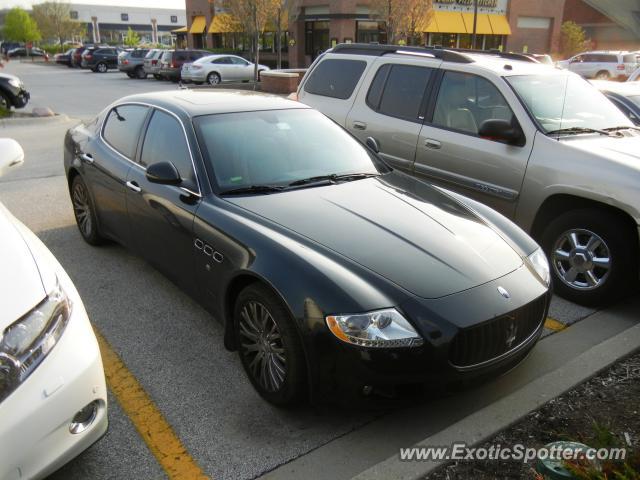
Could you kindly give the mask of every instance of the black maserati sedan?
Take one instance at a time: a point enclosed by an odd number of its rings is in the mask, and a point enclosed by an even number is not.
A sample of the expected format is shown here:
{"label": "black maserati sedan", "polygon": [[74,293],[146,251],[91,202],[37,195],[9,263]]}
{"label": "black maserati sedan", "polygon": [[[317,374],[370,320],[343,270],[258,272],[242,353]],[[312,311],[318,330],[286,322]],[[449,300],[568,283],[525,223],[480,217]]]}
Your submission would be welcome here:
{"label": "black maserati sedan", "polygon": [[226,91],[180,90],[126,97],[109,106],[93,120],[68,130],[65,140],[64,164],[73,208],[81,236],[94,246],[109,238],[138,253],[196,299],[224,324],[226,349],[237,350],[250,381],[263,398],[276,405],[288,405],[310,397],[314,401],[337,396],[399,391],[408,386],[443,384],[492,376],[514,367],[533,348],[542,330],[550,299],[548,262],[537,244],[515,225],[484,205],[393,170],[371,149],[320,113],[297,102],[254,93]]}

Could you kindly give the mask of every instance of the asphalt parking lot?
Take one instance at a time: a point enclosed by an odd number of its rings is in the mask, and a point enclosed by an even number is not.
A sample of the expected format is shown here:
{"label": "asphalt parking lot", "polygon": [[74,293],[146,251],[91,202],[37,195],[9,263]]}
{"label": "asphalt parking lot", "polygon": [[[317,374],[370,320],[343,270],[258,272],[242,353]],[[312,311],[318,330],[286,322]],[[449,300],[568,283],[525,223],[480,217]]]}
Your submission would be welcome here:
{"label": "asphalt parking lot", "polygon": [[[0,200],[50,248],[75,282],[102,343],[105,368],[110,388],[110,430],[102,440],[51,477],[56,479],[105,478],[211,478],[248,479],[270,473],[273,478],[309,476],[314,471],[314,478],[348,478],[387,458],[397,445],[408,445],[456,421],[475,408],[466,394],[389,413],[304,407],[291,411],[277,409],[264,402],[251,387],[236,356],[222,348],[222,327],[197,304],[146,263],[116,244],[93,248],[83,242],[75,226],[62,166],[62,141],[65,131],[82,119],[90,118],[116,99],[132,93],[177,89],[176,84],[152,79],[134,80],[117,71],[101,74],[63,67],[9,63],[4,70],[19,75],[33,94],[29,107],[46,106],[69,117],[15,124],[0,121],[0,135],[17,139],[26,151],[25,166],[0,180]],[[600,323],[593,311],[554,297],[544,339],[532,357],[514,373],[478,390],[478,406],[485,405],[543,373],[527,362],[544,362],[545,373],[554,369],[554,361],[564,361],[630,326],[626,319]],[[323,472],[316,470],[322,459],[335,455],[335,464]],[[336,458],[342,450],[359,445],[353,458]],[[361,446],[379,443],[367,458]],[[587,329],[588,321],[597,326],[598,336]],[[565,346],[562,338],[575,338]]]}

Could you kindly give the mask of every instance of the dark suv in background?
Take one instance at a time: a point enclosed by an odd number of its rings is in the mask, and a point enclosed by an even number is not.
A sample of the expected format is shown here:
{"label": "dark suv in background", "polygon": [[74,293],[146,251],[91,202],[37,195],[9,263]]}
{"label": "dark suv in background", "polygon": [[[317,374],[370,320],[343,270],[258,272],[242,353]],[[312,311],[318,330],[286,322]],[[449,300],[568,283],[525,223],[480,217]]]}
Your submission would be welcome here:
{"label": "dark suv in background", "polygon": [[114,69],[118,67],[118,58],[119,50],[114,47],[89,47],[82,54],[82,58],[81,67],[90,69],[95,72],[104,73],[110,68]]}
{"label": "dark suv in background", "polygon": [[160,60],[160,67],[158,74],[165,78],[176,82],[180,80],[181,69],[183,64],[192,62],[206,55],[211,55],[210,52],[199,50],[166,50],[163,54]]}
{"label": "dark suv in background", "polygon": [[144,69],[144,60],[146,55],[149,51],[149,49],[133,49],[135,50],[121,52],[117,60],[119,71],[126,73],[129,78],[145,79],[148,76]]}

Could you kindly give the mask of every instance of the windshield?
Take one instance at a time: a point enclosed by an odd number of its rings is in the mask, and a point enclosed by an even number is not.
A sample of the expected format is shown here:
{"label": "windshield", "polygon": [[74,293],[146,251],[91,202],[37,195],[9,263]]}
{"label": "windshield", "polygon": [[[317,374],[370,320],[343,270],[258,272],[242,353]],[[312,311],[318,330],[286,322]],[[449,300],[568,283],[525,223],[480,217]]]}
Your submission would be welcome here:
{"label": "windshield", "polygon": [[640,107],[640,95],[634,95],[626,97],[630,100],[639,107]]}
{"label": "windshield", "polygon": [[506,77],[529,111],[535,118],[545,133],[561,129],[574,128],[605,129],[605,128],[632,125],[620,110],[593,86],[578,76],[570,74],[568,75],[527,75]]}
{"label": "windshield", "polygon": [[319,112],[309,109],[293,109],[206,115],[194,119],[199,141],[207,162],[212,167],[217,185],[222,191],[253,186],[273,185],[286,186],[295,181],[327,175],[342,175],[354,173],[375,174],[387,171],[387,167],[347,132]]}

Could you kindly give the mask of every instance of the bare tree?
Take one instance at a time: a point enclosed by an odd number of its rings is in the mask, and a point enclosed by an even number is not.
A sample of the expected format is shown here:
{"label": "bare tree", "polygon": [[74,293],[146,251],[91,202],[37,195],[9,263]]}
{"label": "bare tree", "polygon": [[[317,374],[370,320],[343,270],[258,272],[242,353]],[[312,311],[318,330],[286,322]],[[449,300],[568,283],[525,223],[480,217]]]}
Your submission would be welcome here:
{"label": "bare tree", "polygon": [[375,18],[383,20],[386,24],[388,41],[391,44],[395,44],[405,36],[408,43],[413,43],[415,39],[420,32],[421,27],[428,24],[432,14],[432,0],[372,0],[370,4],[370,8]]}
{"label": "bare tree", "polygon": [[432,0],[404,0],[404,12],[399,22],[399,30],[406,38],[408,45],[413,45],[423,32],[423,28],[429,24],[433,16]]}
{"label": "bare tree", "polygon": [[63,50],[65,40],[70,40],[75,35],[82,35],[86,29],[81,22],[71,19],[70,6],[68,3],[56,1],[49,1],[39,4],[33,5],[33,16],[42,34],[43,38],[56,38]]}
{"label": "bare tree", "polygon": [[292,18],[296,17],[299,6],[299,0],[275,0],[275,14],[274,23],[276,27],[276,39],[277,61],[277,69],[282,69],[282,32],[288,28],[289,22]]}

